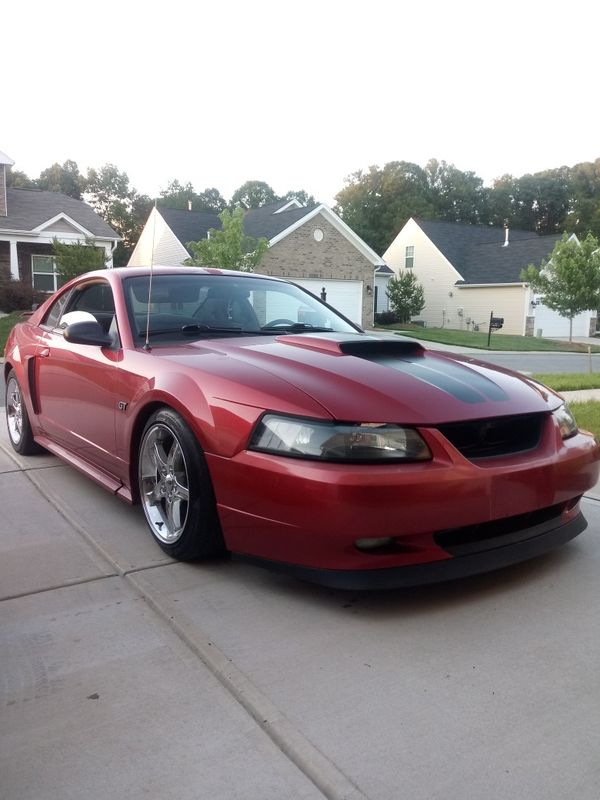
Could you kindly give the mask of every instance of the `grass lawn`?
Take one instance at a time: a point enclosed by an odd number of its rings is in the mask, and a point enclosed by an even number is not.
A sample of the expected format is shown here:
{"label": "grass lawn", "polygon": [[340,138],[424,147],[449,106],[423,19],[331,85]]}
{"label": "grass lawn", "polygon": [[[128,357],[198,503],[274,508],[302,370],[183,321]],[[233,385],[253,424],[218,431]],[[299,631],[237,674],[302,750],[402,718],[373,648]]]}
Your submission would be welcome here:
{"label": "grass lawn", "polygon": [[600,402],[591,400],[583,402],[570,402],[569,407],[573,414],[579,427],[583,430],[588,431],[594,434],[600,440]]}
{"label": "grass lawn", "polygon": [[571,391],[587,389],[600,389],[600,373],[555,373],[553,374],[532,374],[533,379],[538,381],[557,391]]}
{"label": "grass lawn", "polygon": [[[487,346],[488,333],[435,328],[423,328],[419,326],[403,325],[397,324],[389,326],[377,326],[382,330],[408,336],[425,341],[441,343],[456,346],[479,348],[484,350],[537,351],[588,352],[588,345],[580,343],[572,343],[529,336],[521,336],[498,333],[492,333],[490,347]],[[600,345],[591,345],[592,352],[600,352]]]}

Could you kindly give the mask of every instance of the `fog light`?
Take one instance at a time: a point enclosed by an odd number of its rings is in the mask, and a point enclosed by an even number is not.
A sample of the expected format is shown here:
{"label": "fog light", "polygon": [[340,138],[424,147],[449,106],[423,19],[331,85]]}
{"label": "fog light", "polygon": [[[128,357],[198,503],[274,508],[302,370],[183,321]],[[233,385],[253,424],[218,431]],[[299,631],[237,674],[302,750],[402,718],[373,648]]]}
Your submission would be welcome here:
{"label": "fog light", "polygon": [[377,538],[360,538],[355,541],[355,546],[361,550],[373,550],[385,547],[391,545],[394,541],[392,537],[381,537]]}

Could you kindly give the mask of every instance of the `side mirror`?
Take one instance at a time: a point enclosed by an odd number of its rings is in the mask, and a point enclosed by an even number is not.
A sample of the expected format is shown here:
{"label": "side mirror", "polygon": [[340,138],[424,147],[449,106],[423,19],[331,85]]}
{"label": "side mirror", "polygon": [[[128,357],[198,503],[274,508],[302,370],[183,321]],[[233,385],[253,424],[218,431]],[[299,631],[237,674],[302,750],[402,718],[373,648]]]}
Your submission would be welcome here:
{"label": "side mirror", "polygon": [[112,345],[113,343],[112,337],[105,333],[100,324],[96,321],[79,321],[66,326],[63,332],[64,338],[69,343],[91,345],[105,347]]}

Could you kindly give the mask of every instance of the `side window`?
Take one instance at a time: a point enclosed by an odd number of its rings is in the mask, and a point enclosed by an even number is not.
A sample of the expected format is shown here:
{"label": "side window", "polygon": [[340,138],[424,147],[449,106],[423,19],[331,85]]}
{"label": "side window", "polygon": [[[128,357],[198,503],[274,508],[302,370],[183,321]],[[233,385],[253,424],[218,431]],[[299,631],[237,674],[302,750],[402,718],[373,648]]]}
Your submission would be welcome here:
{"label": "side window", "polygon": [[114,301],[111,288],[108,283],[99,282],[85,285],[73,293],[71,302],[69,302],[68,310],[73,311],[77,310],[82,311],[86,311],[96,316],[98,314],[114,314]]}
{"label": "side window", "polygon": [[72,292],[68,302],[64,308],[63,313],[78,311],[86,312],[93,315],[107,334],[116,331],[115,311],[113,294],[110,285],[106,282],[97,282],[83,284]]}
{"label": "side window", "polygon": [[43,320],[42,324],[52,328],[56,327],[65,307],[69,294],[67,291],[61,295],[54,301],[46,315],[45,319]]}
{"label": "side window", "polygon": [[412,268],[414,265],[414,250],[415,250],[414,246],[406,246],[405,251],[405,268]]}

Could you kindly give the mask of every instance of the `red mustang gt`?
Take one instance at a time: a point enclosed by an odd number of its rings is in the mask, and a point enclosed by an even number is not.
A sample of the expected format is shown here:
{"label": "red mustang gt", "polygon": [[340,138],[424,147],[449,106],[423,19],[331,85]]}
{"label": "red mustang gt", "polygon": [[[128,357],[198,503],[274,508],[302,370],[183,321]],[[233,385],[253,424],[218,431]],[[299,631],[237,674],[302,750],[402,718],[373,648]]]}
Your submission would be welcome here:
{"label": "red mustang gt", "polygon": [[284,280],[201,268],[155,268],[117,269],[88,273],[69,283],[11,331],[5,351],[6,407],[9,436],[15,451],[27,455],[45,447],[127,502],[141,502],[150,531],[164,552],[183,560],[211,557],[227,550],[253,561],[332,586],[359,588],[411,585],[476,573],[524,560],[570,540],[586,527],[578,500],[598,479],[600,449],[593,436],[579,431],[561,397],[530,379],[468,358],[429,351],[413,340],[370,337],[306,291]]}

